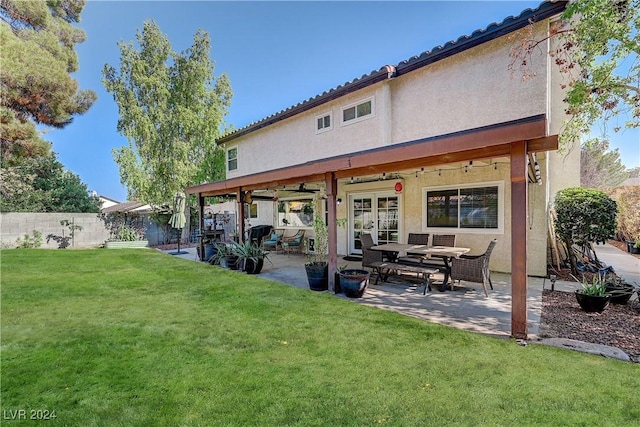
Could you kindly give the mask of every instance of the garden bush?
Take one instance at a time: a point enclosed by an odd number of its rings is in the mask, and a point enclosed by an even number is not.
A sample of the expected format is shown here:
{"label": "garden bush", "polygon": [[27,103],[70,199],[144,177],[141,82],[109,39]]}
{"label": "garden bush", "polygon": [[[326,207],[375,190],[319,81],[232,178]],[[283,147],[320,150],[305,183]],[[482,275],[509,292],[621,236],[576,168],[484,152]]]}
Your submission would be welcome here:
{"label": "garden bush", "polygon": [[575,245],[585,248],[592,249],[592,243],[603,243],[614,236],[616,229],[617,205],[615,201],[605,193],[599,190],[575,187],[562,190],[557,193],[555,201],[555,210],[556,214],[555,225],[556,233],[565,244],[573,273],[577,274],[578,270],[576,257],[572,249]]}

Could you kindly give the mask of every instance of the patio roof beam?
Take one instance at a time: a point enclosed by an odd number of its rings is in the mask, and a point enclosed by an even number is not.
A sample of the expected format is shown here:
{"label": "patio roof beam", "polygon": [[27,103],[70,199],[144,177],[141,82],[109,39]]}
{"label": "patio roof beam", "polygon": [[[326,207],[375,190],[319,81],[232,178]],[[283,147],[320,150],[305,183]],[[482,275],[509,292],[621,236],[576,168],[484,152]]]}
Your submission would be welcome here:
{"label": "patio roof beam", "polygon": [[320,160],[226,180],[189,187],[185,192],[205,196],[221,195],[236,191],[241,187],[245,190],[253,190],[307,182],[323,182],[326,171],[334,171],[337,179],[355,176],[369,175],[373,173],[391,172],[425,166],[471,160],[486,157],[495,157],[509,154],[511,142],[529,140],[529,150],[542,151],[557,148],[557,137],[546,137],[546,119],[544,114],[519,120],[427,138]]}

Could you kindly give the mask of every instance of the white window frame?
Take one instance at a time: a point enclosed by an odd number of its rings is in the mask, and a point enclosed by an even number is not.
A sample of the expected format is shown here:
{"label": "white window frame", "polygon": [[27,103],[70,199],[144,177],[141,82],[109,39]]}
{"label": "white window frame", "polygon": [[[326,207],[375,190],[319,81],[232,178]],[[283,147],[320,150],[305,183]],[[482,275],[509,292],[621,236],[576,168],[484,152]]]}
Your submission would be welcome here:
{"label": "white window frame", "polygon": [[[375,117],[375,106],[374,97],[369,97],[347,105],[341,107],[340,113],[340,117],[341,125],[344,126],[370,119]],[[371,113],[361,116],[357,117],[357,107],[360,105],[367,103],[367,102],[371,102]],[[344,118],[344,111],[355,107],[356,113],[356,117],[352,119],[345,121]]]}
{"label": "white window frame", "polygon": [[[248,219],[257,219],[259,216],[258,208],[258,204],[254,202],[250,204],[246,203],[245,206],[245,218]],[[252,214],[252,207],[254,211],[255,209],[255,214]]]}
{"label": "white window frame", "polygon": [[[316,116],[314,121],[316,134],[324,133],[333,129],[333,118],[332,113],[331,111]],[[324,123],[324,118],[328,116],[329,118],[330,124],[329,126],[318,129],[318,119],[322,119]]]}
{"label": "white window frame", "polygon": [[[225,154],[226,167],[228,172],[238,171],[238,155],[239,151],[237,145],[233,145],[235,146],[228,147]],[[235,149],[236,155],[234,159],[230,159],[229,156],[229,152],[233,150]],[[235,160],[237,166],[233,169],[231,169],[229,164],[231,160]]]}
{"label": "white window frame", "polygon": [[[430,187],[422,187],[422,228],[423,232],[437,233],[476,234],[504,234],[505,198],[505,193],[504,189],[505,185],[504,181],[492,181],[488,182],[484,182],[464,183],[453,185]],[[458,227],[427,227],[427,192],[431,191],[478,188],[484,187],[498,187],[498,227],[490,229],[472,228],[460,228],[460,218],[458,218]],[[458,209],[458,215],[460,215],[460,209]]]}

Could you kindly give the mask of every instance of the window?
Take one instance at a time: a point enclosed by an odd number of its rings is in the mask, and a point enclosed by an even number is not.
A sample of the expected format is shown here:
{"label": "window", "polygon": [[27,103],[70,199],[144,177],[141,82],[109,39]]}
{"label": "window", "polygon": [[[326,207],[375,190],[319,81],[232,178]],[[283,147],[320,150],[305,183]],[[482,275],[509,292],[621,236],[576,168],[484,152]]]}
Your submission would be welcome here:
{"label": "window", "polygon": [[244,212],[245,218],[258,218],[258,207],[256,203],[250,203],[252,204],[245,203],[245,210]]}
{"label": "window", "polygon": [[373,114],[373,99],[369,99],[365,101],[359,101],[358,103],[342,108],[342,120],[343,124],[349,122],[355,122]]}
{"label": "window", "polygon": [[237,157],[238,151],[237,147],[234,147],[227,150],[227,167],[229,171],[236,170],[238,167],[238,161]]}
{"label": "window", "polygon": [[316,116],[316,133],[321,133],[332,129],[332,117],[331,113],[327,113],[329,114],[325,114],[318,116]]}
{"label": "window", "polygon": [[448,188],[426,189],[424,194],[426,227],[431,228],[490,230],[494,232],[501,232],[503,228],[503,183],[491,183],[461,188]]}

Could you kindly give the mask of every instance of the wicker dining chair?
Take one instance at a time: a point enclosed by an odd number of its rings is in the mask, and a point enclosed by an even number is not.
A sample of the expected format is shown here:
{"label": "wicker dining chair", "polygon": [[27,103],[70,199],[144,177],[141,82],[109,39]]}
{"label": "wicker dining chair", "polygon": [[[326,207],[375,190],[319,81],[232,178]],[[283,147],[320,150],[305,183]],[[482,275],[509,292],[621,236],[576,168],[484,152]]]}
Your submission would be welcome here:
{"label": "wicker dining chair", "polygon": [[360,236],[361,248],[364,249],[368,249],[375,245],[374,244],[374,243],[372,235],[368,233],[362,233]]}
{"label": "wicker dining chair", "polygon": [[432,240],[432,246],[436,246],[455,247],[456,235],[444,235],[434,234]]}
{"label": "wicker dining chair", "polygon": [[[429,234],[423,233],[409,233],[407,239],[407,243],[413,245],[428,245],[429,238]],[[414,255],[408,254],[398,258],[396,262],[403,264],[411,264],[420,263],[423,261],[424,257],[420,255]]]}
{"label": "wicker dining chair", "polygon": [[451,273],[452,287],[455,280],[461,280],[479,283],[482,283],[485,296],[488,297],[487,282],[493,291],[493,288],[490,277],[489,262],[491,254],[497,242],[497,239],[493,239],[484,254],[480,255],[461,255],[460,258],[454,258],[451,262]]}
{"label": "wicker dining chair", "polygon": [[429,234],[423,233],[409,233],[408,235],[407,242],[408,244],[417,245],[428,245],[429,238]]}

